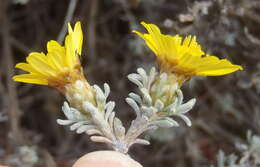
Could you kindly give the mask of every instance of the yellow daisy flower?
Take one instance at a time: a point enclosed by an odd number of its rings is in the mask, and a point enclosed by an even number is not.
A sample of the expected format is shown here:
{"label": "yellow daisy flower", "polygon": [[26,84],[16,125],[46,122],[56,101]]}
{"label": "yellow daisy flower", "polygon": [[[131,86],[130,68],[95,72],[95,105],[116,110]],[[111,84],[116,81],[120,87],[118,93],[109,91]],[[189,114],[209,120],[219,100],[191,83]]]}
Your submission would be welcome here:
{"label": "yellow daisy flower", "polygon": [[15,81],[29,83],[44,85],[48,85],[59,89],[63,89],[66,84],[74,82],[79,79],[83,79],[84,77],[82,71],[81,65],[79,59],[80,54],[81,56],[81,51],[83,39],[83,36],[80,22],[77,22],[73,30],[70,24],[68,24],[68,30],[69,34],[65,37],[65,46],[61,46],[57,41],[52,40],[47,43],[47,54],[37,52],[33,52],[29,54],[29,55],[26,59],[26,63],[20,63],[16,64],[16,68],[21,69],[30,73],[27,74],[17,75],[13,77],[14,82]]}
{"label": "yellow daisy flower", "polygon": [[143,34],[137,31],[132,31],[144,39],[149,48],[156,54],[158,62],[159,62],[160,68],[163,72],[173,73],[185,76],[185,77],[198,76],[216,76],[228,74],[238,70],[244,69],[238,65],[234,65],[229,61],[225,59],[220,59],[214,56],[206,55],[202,50],[200,46],[196,41],[196,36],[189,36],[183,39],[181,36],[177,35],[173,36],[167,35],[162,34],[157,26],[153,24],[147,24],[141,21],[141,24],[147,29],[148,33]]}

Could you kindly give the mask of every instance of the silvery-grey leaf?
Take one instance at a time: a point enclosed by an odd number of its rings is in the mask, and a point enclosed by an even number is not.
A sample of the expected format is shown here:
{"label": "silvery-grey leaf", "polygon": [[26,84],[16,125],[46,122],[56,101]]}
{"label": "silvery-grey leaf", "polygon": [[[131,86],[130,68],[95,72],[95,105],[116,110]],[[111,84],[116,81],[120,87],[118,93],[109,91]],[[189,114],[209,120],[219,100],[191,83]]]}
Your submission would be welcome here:
{"label": "silvery-grey leaf", "polygon": [[122,138],[125,136],[125,129],[121,121],[121,120],[116,117],[115,116],[114,123],[114,131],[117,137]]}
{"label": "silvery-grey leaf", "polygon": [[66,118],[68,118],[70,120],[76,120],[74,121],[79,120],[84,120],[88,119],[88,118],[80,113],[77,109],[70,107],[69,106],[67,102],[64,102],[64,105],[62,107],[63,113],[65,114]]}
{"label": "silvery-grey leaf", "polygon": [[217,157],[217,161],[218,167],[225,167],[225,163],[226,159],[224,152],[221,150],[220,150]]}
{"label": "silvery-grey leaf", "polygon": [[89,129],[91,130],[88,130],[85,132],[89,135],[95,135],[93,134],[97,135],[95,134],[102,135],[104,134],[100,131],[96,129]]}
{"label": "silvery-grey leaf", "polygon": [[249,149],[248,145],[247,144],[239,143],[235,143],[235,147],[240,151],[242,152],[243,151],[244,152]]}
{"label": "silvery-grey leaf", "polygon": [[70,110],[73,116],[73,118],[71,119],[76,120],[88,120],[89,118],[85,115],[81,114],[77,109],[71,107]]}
{"label": "silvery-grey leaf", "polygon": [[77,109],[71,107],[69,112],[71,115],[70,114],[70,119],[76,119],[76,121],[78,117],[79,119],[81,114]]}
{"label": "silvery-grey leaf", "polygon": [[145,115],[142,115],[142,118],[144,121],[148,121],[149,119],[149,117]]}
{"label": "silvery-grey leaf", "polygon": [[[187,125],[191,125],[189,118],[179,113],[177,111],[184,113],[191,109],[192,101],[193,99],[186,103],[182,104],[183,97],[182,92],[178,90],[177,84],[169,84],[168,80],[168,76],[166,73],[158,74],[154,67],[151,69],[148,76],[144,69],[139,68],[136,73],[128,75],[129,80],[137,85],[141,91],[141,95],[130,93],[128,98],[126,98],[126,102],[135,110],[137,117],[131,124],[131,131],[126,133],[123,124],[119,119],[115,117],[115,112],[113,111],[115,106],[115,102],[106,102],[108,96],[110,92],[109,84],[104,83],[104,91],[96,85],[93,86],[94,90],[95,88],[97,105],[95,105],[87,101],[83,102],[83,110],[90,113],[86,116],[77,110],[72,108],[68,104],[64,104],[64,112],[67,118],[71,118],[73,122],[63,121],[56,121],[68,125],[72,124],[70,128],[73,130],[77,130],[77,133],[81,133],[85,132],[90,135],[102,135],[100,136],[92,136],[90,140],[97,142],[102,142],[112,144],[114,149],[123,150],[128,150],[128,147],[131,142],[142,144],[149,144],[148,141],[141,139],[132,139],[127,137],[132,135],[141,133],[137,131],[145,132],[143,130],[156,129],[160,126],[165,127],[179,126],[175,120],[164,116],[168,116],[171,113],[181,117],[185,121]],[[167,100],[167,103],[173,101],[176,95],[176,100],[170,105],[166,106],[162,101]],[[91,117],[91,121],[84,123],[80,121],[89,120],[88,116]],[[173,94],[173,98],[169,100],[169,95]],[[128,138],[130,143],[126,143],[125,144]],[[151,122],[156,119],[158,121]],[[139,127],[142,128],[140,131]]]}
{"label": "silvery-grey leaf", "polygon": [[145,70],[142,68],[138,68],[137,71],[140,75],[142,78],[142,82],[145,88],[146,87],[147,89],[148,85],[148,77]]}
{"label": "silvery-grey leaf", "polygon": [[107,98],[110,93],[110,88],[108,84],[106,83],[104,83],[104,89],[105,97]]}
{"label": "silvery-grey leaf", "polygon": [[149,105],[153,104],[152,103],[152,99],[147,89],[145,88],[141,88],[140,91],[142,92],[145,103],[147,103]]}
{"label": "silvery-grey leaf", "polygon": [[174,102],[165,108],[166,111],[170,113],[175,113],[177,106],[178,100],[175,100]]}
{"label": "silvery-grey leaf", "polygon": [[142,105],[141,110],[145,115],[149,117],[154,115],[154,114],[158,112],[158,109],[152,106],[148,107],[147,106],[143,106]]}
{"label": "silvery-grey leaf", "polygon": [[112,113],[115,106],[115,102],[110,101],[110,102],[107,103],[105,109],[106,107],[105,120],[106,121],[108,121],[108,119],[111,113]]}
{"label": "silvery-grey leaf", "polygon": [[150,145],[150,142],[144,139],[141,139],[137,138],[134,142],[133,144],[139,144],[146,145]]}
{"label": "silvery-grey leaf", "polygon": [[103,143],[112,144],[112,141],[109,139],[105,137],[99,136],[91,136],[90,139],[94,142],[99,142]]}
{"label": "silvery-grey leaf", "polygon": [[151,69],[149,75],[149,79],[150,81],[154,81],[155,77],[157,74],[157,73],[154,67],[152,68]]}
{"label": "silvery-grey leaf", "polygon": [[93,88],[94,88],[96,93],[96,97],[97,103],[103,104],[104,102],[105,104],[106,97],[102,90],[98,85],[94,85]]}
{"label": "silvery-grey leaf", "polygon": [[96,127],[92,125],[83,125],[79,127],[76,131],[76,133],[78,133],[79,134],[91,129],[95,129]]}
{"label": "silvery-grey leaf", "polygon": [[134,93],[130,92],[132,93],[129,93],[129,97],[130,97],[140,104],[142,103],[142,99],[141,98],[138,94]]}
{"label": "silvery-grey leaf", "polygon": [[246,138],[247,136],[247,141],[250,143],[252,139],[252,137],[253,135],[251,130],[248,130],[247,133]]}
{"label": "silvery-grey leaf", "polygon": [[150,73],[148,77],[148,85],[147,89],[150,90],[153,82],[155,81],[155,76],[156,78],[157,73],[154,67],[150,70]]}
{"label": "silvery-grey leaf", "polygon": [[114,126],[119,126],[119,127],[123,126],[122,122],[119,118],[115,117],[114,120]]}
{"label": "silvery-grey leaf", "polygon": [[105,113],[100,111],[92,104],[86,101],[84,103],[83,101],[83,106],[84,110],[89,111],[91,113],[92,119],[95,124],[98,124],[99,127],[102,128],[106,127],[106,123],[104,119],[105,115],[104,115]]}
{"label": "silvery-grey leaf", "polygon": [[158,126],[156,125],[152,125],[148,126],[145,130],[146,131],[150,130],[154,130],[158,129]]}
{"label": "silvery-grey leaf", "polygon": [[153,75],[157,73],[156,68],[154,67],[152,67],[150,71],[150,74],[148,75]]}
{"label": "silvery-grey leaf", "polygon": [[190,119],[186,116],[182,114],[181,114],[177,115],[177,116],[181,117],[188,126],[191,126],[192,124]]}
{"label": "silvery-grey leaf", "polygon": [[136,73],[131,73],[133,74],[130,74],[127,76],[135,79],[141,82],[142,80],[142,76]]}
{"label": "silvery-grey leaf", "polygon": [[183,102],[183,94],[181,90],[179,89],[176,91],[178,99],[177,97],[177,101],[178,100],[177,106],[181,105]]}
{"label": "silvery-grey leaf", "polygon": [[260,137],[255,135],[253,135],[252,138],[252,143],[256,144],[260,144]]}
{"label": "silvery-grey leaf", "polygon": [[70,120],[65,120],[57,119],[57,123],[60,125],[69,125],[75,122],[76,121]]}
{"label": "silvery-grey leaf", "polygon": [[155,67],[152,67],[150,71],[149,78],[150,76],[149,80],[153,81],[155,78],[155,77],[157,74]]}
{"label": "silvery-grey leaf", "polygon": [[196,99],[194,98],[190,100],[184,104],[180,105],[177,109],[178,114],[179,113],[183,113],[182,114],[186,113],[192,109],[196,101]]}
{"label": "silvery-grey leaf", "polygon": [[115,112],[112,112],[109,117],[108,121],[109,121],[110,128],[113,129],[113,125],[115,114]]}
{"label": "silvery-grey leaf", "polygon": [[83,107],[85,111],[91,113],[93,115],[97,114],[99,112],[97,108],[91,103],[87,101],[86,101],[84,102],[83,103]]}
{"label": "silvery-grey leaf", "polygon": [[[241,166],[236,164],[236,163],[238,159],[238,157],[236,155],[232,154],[228,156],[228,161],[230,162],[228,162],[230,166],[231,167],[239,167]],[[243,166],[243,165],[242,164],[242,166]]]}
{"label": "silvery-grey leaf", "polygon": [[166,117],[163,119],[165,119],[172,123],[174,125],[172,126],[178,127],[179,125],[179,123],[171,118],[170,117]]}
{"label": "silvery-grey leaf", "polygon": [[81,122],[77,122],[70,126],[70,130],[73,131],[75,130],[84,124],[84,122],[82,120]]}
{"label": "silvery-grey leaf", "polygon": [[80,112],[76,109],[72,107],[70,107],[70,113],[71,111],[74,115],[74,113],[79,113],[80,115]]}
{"label": "silvery-grey leaf", "polygon": [[138,79],[137,78],[143,79],[141,78],[142,77],[136,74],[129,74],[128,77],[128,79],[139,87],[142,88],[140,87],[144,87],[143,86],[142,82]]}
{"label": "silvery-grey leaf", "polygon": [[137,117],[141,115],[139,107],[136,102],[132,99],[130,98],[126,98],[126,102],[133,108],[137,116]]}
{"label": "silvery-grey leaf", "polygon": [[147,75],[146,71],[142,68],[138,68],[137,71],[142,77],[143,78],[147,77]]}
{"label": "silvery-grey leaf", "polygon": [[162,111],[164,107],[164,104],[161,100],[157,99],[155,103],[154,107],[158,109],[158,111]]}
{"label": "silvery-grey leaf", "polygon": [[175,125],[171,122],[167,120],[160,120],[152,122],[152,124],[163,128],[169,128],[174,126]]}
{"label": "silvery-grey leaf", "polygon": [[66,117],[67,118],[70,120],[74,119],[74,116],[72,112],[71,111],[69,104],[65,101],[62,107],[62,110]]}

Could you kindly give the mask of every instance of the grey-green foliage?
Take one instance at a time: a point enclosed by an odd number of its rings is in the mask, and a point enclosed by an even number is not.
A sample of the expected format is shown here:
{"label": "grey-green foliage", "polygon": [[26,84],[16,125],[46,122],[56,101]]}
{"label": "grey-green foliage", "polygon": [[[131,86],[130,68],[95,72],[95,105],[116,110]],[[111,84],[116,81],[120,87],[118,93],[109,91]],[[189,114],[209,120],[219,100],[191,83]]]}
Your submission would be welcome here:
{"label": "grey-green foliage", "polygon": [[221,150],[220,150],[217,156],[217,163],[216,167],[243,167],[238,164],[237,163],[238,157],[236,155],[232,154],[228,156],[226,156],[224,152]]}
{"label": "grey-green foliage", "polygon": [[[149,124],[161,127],[167,127],[180,126],[177,122],[170,117],[173,116],[177,116],[184,120],[187,125],[191,127],[191,122],[189,118],[183,114],[185,114],[192,109],[196,101],[195,99],[192,99],[187,102],[183,104],[183,96],[182,92],[178,87],[178,83],[173,84],[168,82],[168,75],[165,73],[158,74],[154,68],[151,69],[149,75],[141,68],[137,69],[137,73],[131,74],[128,77],[130,81],[137,85],[141,93],[141,96],[135,93],[130,93],[128,98],[126,98],[127,103],[133,108],[136,113],[137,117],[141,115],[141,114],[147,117],[155,117],[153,121]],[[171,102],[169,104],[165,103],[166,99]]]}
{"label": "grey-green foliage", "polygon": [[[95,104],[88,101],[83,101],[82,104],[85,113],[81,113],[76,109],[69,106],[66,101],[62,109],[68,120],[57,119],[59,125],[69,125],[71,130],[76,130],[77,133],[81,133],[85,132],[91,136],[91,140],[95,142],[103,142],[108,144],[115,150],[120,152],[127,153],[132,144],[149,144],[149,141],[137,137],[139,137],[143,132],[151,129],[175,127],[179,126],[178,122],[171,118],[171,116],[178,116],[189,126],[191,126],[191,121],[185,114],[192,109],[195,103],[195,99],[191,99],[191,100],[183,104],[183,96],[182,92],[179,88],[178,83],[169,82],[169,76],[165,73],[158,73],[153,67],[148,74],[140,67],[137,72],[128,76],[129,80],[136,84],[140,91],[140,95],[136,93],[130,93],[126,100],[126,101],[133,109],[135,111],[136,117],[131,123],[131,124],[127,132],[120,119],[115,116],[115,110],[114,112],[115,103],[107,100],[110,90],[108,84],[104,84],[104,91],[97,85],[92,86],[95,92]],[[87,117],[86,114],[90,114]]]}
{"label": "grey-green foliage", "polygon": [[260,136],[254,135],[249,131],[247,135],[247,144],[237,144],[238,149],[241,151],[241,156],[240,156],[233,154],[226,156],[224,152],[220,150],[217,156],[217,163],[216,167],[256,167],[260,165]]}
{"label": "grey-green foliage", "polygon": [[79,134],[84,132],[88,129],[92,127],[94,127],[89,125],[89,123],[92,121],[87,117],[85,116],[76,109],[72,107],[71,108],[67,102],[64,102],[63,107],[62,105],[62,110],[67,119],[68,120],[57,119],[57,123],[61,125],[68,125],[70,126],[70,130],[74,131],[74,130]]}

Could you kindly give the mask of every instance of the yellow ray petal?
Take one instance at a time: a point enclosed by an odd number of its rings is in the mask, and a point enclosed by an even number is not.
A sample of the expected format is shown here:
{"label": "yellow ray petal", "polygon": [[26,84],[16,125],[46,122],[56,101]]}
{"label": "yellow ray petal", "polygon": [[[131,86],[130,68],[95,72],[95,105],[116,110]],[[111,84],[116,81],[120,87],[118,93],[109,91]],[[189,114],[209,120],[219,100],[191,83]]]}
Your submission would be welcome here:
{"label": "yellow ray petal", "polygon": [[48,80],[39,75],[31,74],[24,74],[20,75],[17,75],[13,77],[13,80],[16,81],[20,82],[29,83],[44,85],[48,85]]}
{"label": "yellow ray petal", "polygon": [[178,43],[179,43],[180,39],[179,41],[180,37],[178,36],[174,36],[174,37],[167,35],[164,36],[165,43],[167,43],[167,48],[166,48],[167,50],[162,54],[166,55],[164,57],[170,62],[175,64],[177,60],[178,58],[179,60],[179,46],[175,44]]}
{"label": "yellow ray petal", "polygon": [[68,25],[68,29],[69,35],[73,36],[72,37],[72,43],[74,51],[80,56],[82,51],[83,37],[82,29],[81,27],[81,23],[79,22],[77,22],[74,27],[74,31],[72,28],[69,22]]}
{"label": "yellow ray petal", "polygon": [[204,53],[201,49],[200,45],[196,42],[196,36],[192,36],[190,35],[184,39],[183,42],[180,47],[181,49],[181,53],[179,53],[180,55],[189,54],[195,56],[202,56]]}
{"label": "yellow ray petal", "polygon": [[211,76],[216,75],[223,75],[231,73],[238,70],[242,70],[242,67],[238,65],[234,65],[229,61],[225,59],[218,59],[217,57],[213,56],[200,57],[194,56],[190,56],[192,57],[190,62],[185,62],[186,64],[190,64],[189,68],[195,69],[196,73],[196,75],[200,75],[204,76],[209,75]]}
{"label": "yellow ray petal", "polygon": [[187,47],[189,47],[191,43],[192,37],[191,35],[187,36],[183,41],[183,42],[182,46]]}
{"label": "yellow ray petal", "polygon": [[143,34],[137,31],[133,30],[132,32],[136,34],[145,40],[146,43],[151,50],[156,54],[158,54],[158,49],[157,51],[156,45],[153,40],[153,39],[150,38],[152,37],[147,34]]}
{"label": "yellow ray petal", "polygon": [[73,33],[73,30],[70,23],[68,23],[68,32],[69,34]]}
{"label": "yellow ray petal", "polygon": [[83,35],[81,25],[80,21],[79,23],[78,21],[75,25],[74,30],[74,34],[76,35],[73,35],[74,40],[73,38],[75,44],[76,50],[79,56],[80,54],[81,56],[82,49],[83,39]]}
{"label": "yellow ray petal", "polygon": [[63,52],[61,51],[65,49],[56,41],[52,40],[48,42],[47,45],[47,51],[50,52],[58,51],[59,52]]}
{"label": "yellow ray petal", "polygon": [[147,24],[141,21],[141,24],[147,29],[147,33],[143,34],[137,31],[132,31],[139,36],[144,39],[149,48],[155,53],[157,57],[157,61],[158,61],[162,70],[166,72],[171,72],[186,76],[201,75],[224,75],[242,69],[242,67],[238,65],[234,65],[227,60],[224,59],[220,60],[215,56],[211,56],[201,57],[205,54],[196,40],[196,36],[188,36],[184,39],[178,35],[173,36],[167,35],[162,34],[157,26],[152,24]]}
{"label": "yellow ray petal", "polygon": [[65,41],[66,57],[66,62],[67,66],[71,69],[73,69],[73,68],[75,64],[76,57],[75,52],[75,50],[73,46],[73,42],[72,37],[71,35],[67,35]]}
{"label": "yellow ray petal", "polygon": [[155,25],[153,24],[148,24],[144,22],[141,22],[141,24],[145,27],[149,34],[151,34],[154,38],[155,39],[159,36],[161,35],[160,29]]}
{"label": "yellow ray petal", "polygon": [[47,43],[47,54],[35,52],[29,54],[29,55],[26,59],[26,63],[17,63],[16,67],[30,73],[14,77],[14,80],[22,82],[30,83],[43,84],[47,85],[47,82],[51,83],[53,87],[61,87],[71,82],[74,82],[75,79],[81,77],[79,71],[78,65],[79,61],[77,56],[80,55],[82,51],[83,35],[80,22],[77,22],[74,27],[74,30],[68,22],[68,34],[65,39],[65,46],[61,46],[57,41],[52,40]]}
{"label": "yellow ray petal", "polygon": [[198,62],[200,58],[198,57],[192,56],[188,54],[184,54],[180,59],[179,57],[178,63],[181,65],[192,68],[195,66],[192,64],[197,63],[198,63]]}
{"label": "yellow ray petal", "polygon": [[18,63],[18,65],[17,63],[15,67],[22,70],[32,73],[38,73],[38,71],[33,68],[30,64],[24,63]]}
{"label": "yellow ray petal", "polygon": [[47,45],[47,49],[48,53],[52,53],[52,54],[54,57],[56,61],[59,65],[60,66],[65,66],[66,64],[65,59],[66,55],[65,48],[61,46],[58,42],[52,40],[48,42]]}
{"label": "yellow ray petal", "polygon": [[26,59],[27,62],[36,70],[40,73],[47,76],[55,76],[55,70],[48,64],[47,57],[42,53],[32,52],[34,53],[29,54],[29,55]]}
{"label": "yellow ray petal", "polygon": [[146,24],[145,22],[141,22],[141,24],[145,27],[148,32],[148,33],[151,37],[149,38],[156,44],[158,51],[161,51],[159,52],[163,51],[164,45],[162,41],[161,36],[162,35],[159,28],[155,25],[151,24]]}
{"label": "yellow ray petal", "polygon": [[60,71],[64,70],[63,69],[63,65],[60,61],[58,54],[54,52],[49,52],[47,55],[49,62],[50,62],[55,66],[55,70]]}
{"label": "yellow ray petal", "polygon": [[224,75],[234,72],[238,70],[241,70],[241,66],[235,65],[231,66],[217,66],[209,69],[201,70],[198,72],[196,72],[196,75],[201,76],[217,76]]}

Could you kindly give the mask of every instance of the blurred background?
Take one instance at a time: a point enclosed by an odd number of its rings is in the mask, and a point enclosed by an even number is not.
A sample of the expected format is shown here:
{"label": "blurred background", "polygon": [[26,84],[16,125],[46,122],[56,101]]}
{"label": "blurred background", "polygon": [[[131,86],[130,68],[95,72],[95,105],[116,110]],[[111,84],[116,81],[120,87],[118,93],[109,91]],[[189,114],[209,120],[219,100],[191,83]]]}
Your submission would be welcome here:
{"label": "blurred background", "polygon": [[[136,87],[125,78],[130,73],[135,72],[137,67],[149,68],[156,65],[153,53],[147,48],[142,40],[130,31],[134,29],[145,32],[139,23],[143,21],[153,23],[159,26],[163,33],[186,35],[191,34],[196,35],[199,42],[206,52],[231,61],[244,67],[244,71],[239,71],[227,76],[194,78],[183,86],[185,101],[195,97],[197,101],[195,108],[187,115],[192,119],[193,127],[188,127],[180,120],[181,128],[162,129],[145,134],[144,137],[150,139],[152,144],[148,146],[137,145],[131,148],[130,155],[146,167],[199,167],[217,163],[219,150],[223,150],[227,155],[233,153],[240,157],[254,144],[260,147],[260,111],[260,4],[260,0],[115,0],[0,0],[0,7],[0,137],[0,163],[14,167],[70,167],[75,160],[86,153],[97,150],[107,149],[106,145],[90,142],[88,135],[80,135],[70,131],[68,127],[62,127],[56,123],[56,119],[65,117],[60,110],[65,99],[55,90],[48,87],[29,84],[16,83],[11,80],[12,75],[22,72],[13,68],[17,62],[24,61],[27,54],[33,51],[41,51],[46,52],[46,42],[53,39],[61,41],[66,32],[66,22],[72,22],[81,21],[84,33],[83,55],[82,60],[86,76],[91,83],[101,85],[106,81],[111,87],[112,92],[110,98],[117,102],[116,109],[118,115],[128,127],[135,114],[124,100],[130,91],[137,91]],[[251,138],[247,136],[249,130],[252,134]]]}

